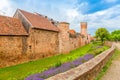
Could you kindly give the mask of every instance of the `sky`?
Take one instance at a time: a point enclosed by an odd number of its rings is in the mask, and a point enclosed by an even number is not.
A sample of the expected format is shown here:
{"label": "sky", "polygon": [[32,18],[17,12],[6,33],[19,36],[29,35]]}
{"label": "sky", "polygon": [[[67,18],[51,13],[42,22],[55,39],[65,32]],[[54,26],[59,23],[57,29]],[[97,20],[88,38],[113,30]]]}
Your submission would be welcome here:
{"label": "sky", "polygon": [[111,32],[117,29],[120,29],[120,0],[1,0],[0,5],[0,15],[10,16],[12,17],[17,9],[22,9],[31,12],[36,12],[54,19],[60,22],[64,21],[70,23],[70,29],[73,29],[77,31],[75,32],[80,32],[80,22],[87,22],[88,24],[88,33],[92,35],[94,35],[95,32],[98,28],[103,27],[104,27]]}

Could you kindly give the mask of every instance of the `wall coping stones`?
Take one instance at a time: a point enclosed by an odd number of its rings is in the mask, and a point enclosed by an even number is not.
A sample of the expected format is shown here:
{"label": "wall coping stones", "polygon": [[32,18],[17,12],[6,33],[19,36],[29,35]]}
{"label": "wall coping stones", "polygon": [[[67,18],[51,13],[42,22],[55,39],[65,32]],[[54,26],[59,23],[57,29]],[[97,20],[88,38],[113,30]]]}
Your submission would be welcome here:
{"label": "wall coping stones", "polygon": [[73,68],[67,71],[56,75],[46,79],[44,80],[94,80],[96,76],[106,63],[112,55],[114,50],[115,50],[115,46],[113,44],[112,47],[109,49],[103,52],[90,60],[75,68]]}

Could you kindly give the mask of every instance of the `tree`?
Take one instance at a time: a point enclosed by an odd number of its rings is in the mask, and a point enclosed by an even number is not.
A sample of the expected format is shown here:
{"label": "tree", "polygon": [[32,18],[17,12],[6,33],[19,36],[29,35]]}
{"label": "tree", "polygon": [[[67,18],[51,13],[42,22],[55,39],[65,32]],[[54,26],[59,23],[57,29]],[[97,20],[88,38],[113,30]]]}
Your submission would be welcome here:
{"label": "tree", "polygon": [[101,40],[102,44],[104,41],[104,40],[108,40],[109,39],[109,35],[110,35],[107,29],[105,28],[101,28],[97,29],[95,33],[95,37]]}
{"label": "tree", "polygon": [[116,41],[120,41],[120,30],[116,30],[112,32],[110,36],[111,36],[111,40]]}

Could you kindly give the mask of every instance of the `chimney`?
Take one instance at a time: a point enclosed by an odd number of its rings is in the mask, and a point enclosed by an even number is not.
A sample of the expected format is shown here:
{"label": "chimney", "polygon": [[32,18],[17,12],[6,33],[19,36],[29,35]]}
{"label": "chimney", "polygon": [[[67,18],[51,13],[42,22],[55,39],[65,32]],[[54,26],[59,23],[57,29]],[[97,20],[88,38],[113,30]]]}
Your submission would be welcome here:
{"label": "chimney", "polygon": [[81,22],[81,34],[83,35],[87,35],[87,22]]}

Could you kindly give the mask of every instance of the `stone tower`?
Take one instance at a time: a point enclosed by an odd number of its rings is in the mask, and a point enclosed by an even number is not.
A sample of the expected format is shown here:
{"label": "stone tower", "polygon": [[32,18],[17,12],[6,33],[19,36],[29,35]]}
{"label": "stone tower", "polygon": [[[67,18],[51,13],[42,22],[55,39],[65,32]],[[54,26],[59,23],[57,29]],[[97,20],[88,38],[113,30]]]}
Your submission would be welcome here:
{"label": "stone tower", "polygon": [[88,39],[87,26],[87,22],[81,22],[80,26],[81,24],[81,46],[83,46],[87,44],[88,43]]}
{"label": "stone tower", "polygon": [[81,34],[85,36],[87,35],[87,22],[81,22]]}
{"label": "stone tower", "polygon": [[58,25],[59,31],[60,29],[59,38],[59,53],[68,53],[70,51],[69,48],[69,31],[68,33],[69,29],[69,23],[65,22],[60,22]]}

